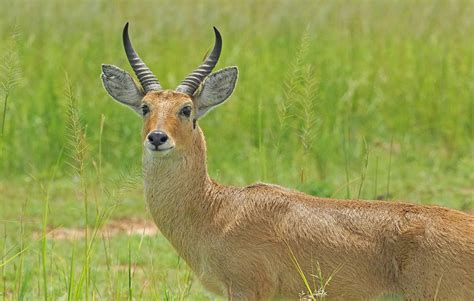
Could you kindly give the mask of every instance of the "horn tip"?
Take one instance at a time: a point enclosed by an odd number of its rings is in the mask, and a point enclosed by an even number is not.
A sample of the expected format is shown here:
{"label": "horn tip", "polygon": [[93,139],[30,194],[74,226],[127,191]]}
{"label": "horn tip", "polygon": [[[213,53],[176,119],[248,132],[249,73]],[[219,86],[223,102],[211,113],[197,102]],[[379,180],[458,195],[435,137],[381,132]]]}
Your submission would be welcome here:
{"label": "horn tip", "polygon": [[221,34],[220,33],[218,29],[214,26],[213,27],[214,31],[216,40],[217,41],[221,42],[222,40]]}

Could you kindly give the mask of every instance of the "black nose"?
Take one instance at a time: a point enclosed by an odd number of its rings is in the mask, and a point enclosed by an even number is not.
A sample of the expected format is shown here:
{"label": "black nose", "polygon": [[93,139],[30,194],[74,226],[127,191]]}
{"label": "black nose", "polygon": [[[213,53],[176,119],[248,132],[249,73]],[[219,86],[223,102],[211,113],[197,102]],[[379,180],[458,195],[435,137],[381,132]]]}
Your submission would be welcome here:
{"label": "black nose", "polygon": [[157,147],[167,142],[168,138],[168,135],[165,133],[161,131],[154,131],[150,133],[149,133],[147,137],[149,142],[156,147]]}

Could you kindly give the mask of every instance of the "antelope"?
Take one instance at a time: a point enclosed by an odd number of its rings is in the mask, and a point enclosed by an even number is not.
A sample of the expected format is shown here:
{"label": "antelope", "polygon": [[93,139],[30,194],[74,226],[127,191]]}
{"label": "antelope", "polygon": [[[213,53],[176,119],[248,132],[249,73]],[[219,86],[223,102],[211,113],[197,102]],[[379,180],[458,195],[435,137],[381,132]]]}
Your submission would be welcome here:
{"label": "antelope", "polygon": [[[127,22],[123,31],[123,43],[128,60],[139,82],[135,82],[129,73],[113,65],[102,65],[101,77],[104,87],[111,97],[134,110],[144,119],[142,131],[144,190],[148,207],[158,228],[197,276],[206,289],[229,300],[258,300],[312,298],[316,294],[307,291],[303,278],[312,284],[315,277],[331,278],[324,292],[331,300],[348,300],[371,299],[388,294],[400,295],[407,300],[474,300],[474,216],[447,208],[396,202],[328,199],[312,196],[276,185],[259,183],[244,187],[223,186],[209,177],[206,162],[206,145],[203,133],[197,122],[209,111],[227,100],[235,88],[238,75],[238,67],[229,67],[211,73],[218,61],[222,47],[222,37],[214,26],[215,44],[209,56],[173,90],[162,89],[161,84],[134,49],[130,40]],[[315,276],[317,268],[322,272]]]}

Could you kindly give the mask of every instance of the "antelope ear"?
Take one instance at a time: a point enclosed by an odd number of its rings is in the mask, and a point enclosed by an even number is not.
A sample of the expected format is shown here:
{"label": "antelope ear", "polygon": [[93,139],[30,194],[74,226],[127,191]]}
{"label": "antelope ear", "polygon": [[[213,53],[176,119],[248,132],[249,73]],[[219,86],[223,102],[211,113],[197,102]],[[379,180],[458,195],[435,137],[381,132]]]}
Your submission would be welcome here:
{"label": "antelope ear", "polygon": [[139,86],[135,83],[130,74],[123,70],[113,65],[109,65],[103,64],[101,78],[105,89],[114,99],[123,104],[128,106],[134,110],[138,113],[140,113],[140,105],[143,98],[145,94]]}
{"label": "antelope ear", "polygon": [[224,102],[232,93],[236,84],[238,76],[238,67],[228,67],[213,73],[206,78],[198,91],[193,95],[193,100],[196,110],[195,120],[206,114],[211,109]]}

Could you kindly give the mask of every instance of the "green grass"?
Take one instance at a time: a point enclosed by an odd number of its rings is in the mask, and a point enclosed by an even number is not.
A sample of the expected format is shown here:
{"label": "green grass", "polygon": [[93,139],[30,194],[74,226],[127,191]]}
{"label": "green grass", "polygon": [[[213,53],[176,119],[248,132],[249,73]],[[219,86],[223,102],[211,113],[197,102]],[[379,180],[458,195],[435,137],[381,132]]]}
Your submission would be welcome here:
{"label": "green grass", "polygon": [[[130,32],[137,51],[157,75],[164,87],[173,88],[199,63],[213,42],[212,25],[218,26],[223,36],[224,48],[218,68],[235,64],[241,69],[237,89],[228,103],[207,115],[200,123],[208,142],[209,172],[214,179],[227,184],[243,185],[257,181],[272,182],[322,196],[374,199],[400,199],[423,204],[436,204],[467,211],[474,210],[473,190],[474,46],[474,1],[250,1],[243,2],[179,1],[19,1],[1,1],[0,20],[0,253],[0,296],[4,299],[137,299],[196,300],[214,298],[205,292],[163,237],[120,234],[110,237],[96,236],[99,226],[124,218],[150,219],[144,203],[139,172],[141,162],[140,121],[133,112],[115,103],[105,92],[100,81],[100,64],[109,62],[130,71],[121,43],[121,30],[126,21],[130,22]],[[57,227],[78,228],[89,226],[86,237],[75,240],[55,240],[43,234]]]}

